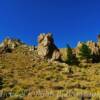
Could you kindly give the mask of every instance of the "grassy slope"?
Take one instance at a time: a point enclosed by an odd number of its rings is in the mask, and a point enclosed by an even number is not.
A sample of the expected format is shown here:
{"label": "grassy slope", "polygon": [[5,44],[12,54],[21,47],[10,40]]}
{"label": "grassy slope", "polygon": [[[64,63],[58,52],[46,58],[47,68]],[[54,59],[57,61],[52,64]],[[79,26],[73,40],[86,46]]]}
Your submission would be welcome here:
{"label": "grassy slope", "polygon": [[[12,53],[8,53],[1,56],[0,59],[0,77],[2,78],[1,83],[2,83],[0,91],[4,91],[3,94],[3,95],[7,94],[12,93],[15,95],[10,97],[8,95],[6,99],[7,100],[50,100],[81,100],[80,97],[76,96],[78,94],[83,92],[86,93],[95,93],[99,92],[100,94],[100,64],[86,64],[78,66],[71,66],[71,68],[70,68],[66,65],[62,64],[43,61],[37,56],[37,52],[36,51],[30,52],[28,48],[29,47],[17,47]],[[52,94],[52,96],[38,96],[34,95],[35,93],[39,91],[39,90],[43,93],[45,90]],[[69,92],[74,94],[74,96],[63,97],[61,96],[66,95],[66,92]],[[21,98],[19,98],[23,93],[23,91],[25,96]],[[97,96],[92,98],[94,100],[98,99],[99,100]],[[69,68],[70,70],[72,72],[69,72]]]}

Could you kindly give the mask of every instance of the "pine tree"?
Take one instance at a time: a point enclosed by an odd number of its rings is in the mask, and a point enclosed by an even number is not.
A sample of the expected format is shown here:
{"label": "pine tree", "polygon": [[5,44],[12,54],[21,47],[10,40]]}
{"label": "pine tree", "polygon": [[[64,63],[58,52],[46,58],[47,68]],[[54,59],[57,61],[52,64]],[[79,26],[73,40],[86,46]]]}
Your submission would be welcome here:
{"label": "pine tree", "polygon": [[78,64],[78,61],[75,55],[74,55],[72,50],[70,46],[67,44],[67,52],[66,63],[68,63],[70,65],[74,64]]}
{"label": "pine tree", "polygon": [[90,48],[85,44],[84,43],[80,49],[79,56],[80,60],[86,60],[88,62],[92,57]]}

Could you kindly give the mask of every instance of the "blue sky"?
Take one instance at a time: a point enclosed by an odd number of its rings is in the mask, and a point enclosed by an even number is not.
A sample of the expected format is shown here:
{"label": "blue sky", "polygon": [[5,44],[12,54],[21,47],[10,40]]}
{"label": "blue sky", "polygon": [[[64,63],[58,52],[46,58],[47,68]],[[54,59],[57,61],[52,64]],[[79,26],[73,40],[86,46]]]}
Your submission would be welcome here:
{"label": "blue sky", "polygon": [[96,41],[97,39],[97,35],[100,31],[100,0],[0,0],[0,41],[1,41],[6,37],[8,36],[21,39],[24,42],[30,45],[37,45],[37,37],[39,33],[43,32],[52,32],[55,40],[56,45],[59,47],[65,47],[67,43],[71,45],[73,47],[75,47],[78,41],[84,41],[91,40]]}

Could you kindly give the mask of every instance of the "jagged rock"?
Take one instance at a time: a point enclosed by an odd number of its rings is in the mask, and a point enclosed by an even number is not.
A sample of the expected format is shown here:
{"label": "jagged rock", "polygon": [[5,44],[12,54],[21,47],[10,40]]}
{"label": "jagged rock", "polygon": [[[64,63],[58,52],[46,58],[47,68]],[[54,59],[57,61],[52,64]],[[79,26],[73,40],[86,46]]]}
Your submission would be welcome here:
{"label": "jagged rock", "polygon": [[16,47],[22,44],[23,43],[19,40],[17,39],[13,39],[7,38],[0,44],[0,53],[5,52],[12,52],[10,51],[16,48],[14,47]]}
{"label": "jagged rock", "polygon": [[86,43],[87,45],[91,50],[91,54],[100,55],[100,50],[98,44],[92,41],[89,41]]}
{"label": "jagged rock", "polygon": [[0,45],[0,47],[4,47],[8,46],[9,48],[13,49],[19,45],[22,44],[20,40],[16,39],[14,39],[6,38]]}
{"label": "jagged rock", "polygon": [[[77,47],[76,46],[74,53],[75,51],[76,57],[77,57],[81,56],[79,55],[80,49],[81,48],[83,44],[85,44],[89,47],[91,51],[92,59],[89,60],[89,62],[99,62],[100,60],[100,48],[98,44],[98,43],[92,41],[89,41],[85,42],[78,42]],[[88,61],[85,60],[81,61],[83,60],[80,61],[84,63]]]}
{"label": "jagged rock", "polygon": [[[94,41],[88,41],[85,43],[91,50],[91,54],[100,55],[100,51],[98,43],[92,42]],[[77,56],[79,52],[81,47],[82,47],[83,43],[84,42],[78,42],[76,49],[75,50]]]}
{"label": "jagged rock", "polygon": [[38,45],[37,52],[38,50],[38,55],[44,58],[55,60],[59,60],[61,56],[59,49],[55,46],[53,38],[51,33],[47,33],[49,34],[40,34],[38,37]]}
{"label": "jagged rock", "polygon": [[79,56],[80,48],[81,48],[83,44],[84,43],[79,41],[76,48],[75,47],[74,54],[76,54],[77,58]]}

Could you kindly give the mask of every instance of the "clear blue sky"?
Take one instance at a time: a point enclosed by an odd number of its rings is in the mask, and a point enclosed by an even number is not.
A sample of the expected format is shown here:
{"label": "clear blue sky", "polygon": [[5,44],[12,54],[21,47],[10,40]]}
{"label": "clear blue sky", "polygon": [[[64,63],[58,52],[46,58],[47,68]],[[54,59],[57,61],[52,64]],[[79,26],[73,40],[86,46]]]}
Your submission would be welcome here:
{"label": "clear blue sky", "polygon": [[56,43],[58,47],[65,47],[68,42],[72,47],[76,46],[76,45],[79,40],[82,41],[91,40],[96,41],[96,38],[99,31],[100,33],[100,0],[0,0],[0,41],[6,37],[7,36],[18,38],[22,40],[24,42],[30,45],[36,45],[37,43],[37,37],[40,32],[52,32],[54,36],[55,40],[55,44]]}

